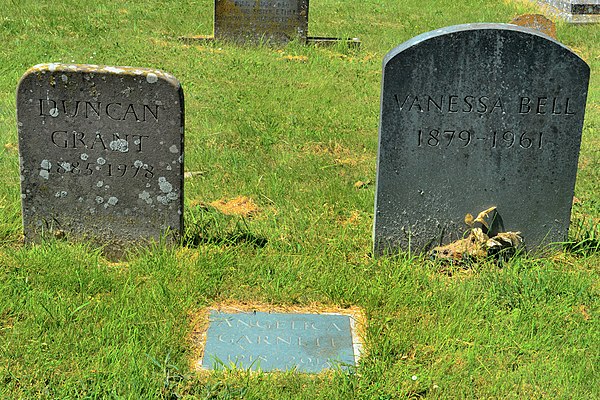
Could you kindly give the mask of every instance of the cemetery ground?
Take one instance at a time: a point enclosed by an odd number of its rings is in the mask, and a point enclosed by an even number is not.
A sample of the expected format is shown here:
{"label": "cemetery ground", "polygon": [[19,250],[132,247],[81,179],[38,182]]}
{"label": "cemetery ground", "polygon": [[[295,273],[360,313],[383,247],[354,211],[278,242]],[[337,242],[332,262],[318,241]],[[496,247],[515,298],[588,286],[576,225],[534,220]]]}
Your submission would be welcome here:
{"label": "cemetery ground", "polygon": [[[516,398],[600,398],[600,26],[557,23],[557,39],[578,53],[592,68],[569,240],[562,252],[539,259],[521,255],[500,265],[488,260],[465,265],[447,265],[418,254],[403,253],[392,257],[371,257],[375,170],[382,58],[390,49],[414,36],[444,26],[474,22],[508,22],[518,15],[540,11],[523,1],[457,1],[327,0],[310,2],[309,29],[311,35],[362,38],[361,48],[301,46],[293,42],[283,47],[235,46],[222,42],[185,44],[177,37],[212,33],[213,1],[18,1],[2,0],[0,18],[0,220],[0,398],[144,398],[271,399]],[[15,96],[18,80],[29,67],[46,61],[160,68],[179,78],[185,92],[185,233],[180,246],[157,245],[134,253],[125,262],[110,262],[95,248],[58,239],[33,246],[22,244]],[[220,304],[289,307],[363,308],[367,322],[364,336],[365,352],[357,367],[310,376],[292,371],[264,374],[229,368],[208,374],[194,371],[196,351],[191,339],[196,316],[206,307]]]}

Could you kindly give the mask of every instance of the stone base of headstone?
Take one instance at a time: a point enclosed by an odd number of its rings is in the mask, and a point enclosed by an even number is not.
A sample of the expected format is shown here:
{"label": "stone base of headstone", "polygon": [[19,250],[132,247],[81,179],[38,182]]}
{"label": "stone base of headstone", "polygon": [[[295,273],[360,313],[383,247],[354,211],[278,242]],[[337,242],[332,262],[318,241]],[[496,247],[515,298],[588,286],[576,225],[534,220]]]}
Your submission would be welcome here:
{"label": "stone base of headstone", "polygon": [[559,17],[569,23],[600,23],[600,3],[596,0],[531,0],[541,5],[548,13]]}
{"label": "stone base of headstone", "polygon": [[343,39],[345,38],[323,37],[307,37],[307,44],[322,47],[333,46],[337,45],[341,43],[345,43],[349,48],[359,48],[361,44],[360,38],[351,38]]}
{"label": "stone base of headstone", "polygon": [[[307,37],[305,42],[302,44],[312,45],[320,47],[324,47],[335,46],[341,43],[345,43],[349,48],[359,48],[361,44],[360,38],[351,38],[343,39],[345,38],[325,37]],[[192,36],[180,37],[179,40],[187,44],[191,44],[208,43],[213,42],[216,40],[215,36],[205,35],[198,35],[196,36]]]}

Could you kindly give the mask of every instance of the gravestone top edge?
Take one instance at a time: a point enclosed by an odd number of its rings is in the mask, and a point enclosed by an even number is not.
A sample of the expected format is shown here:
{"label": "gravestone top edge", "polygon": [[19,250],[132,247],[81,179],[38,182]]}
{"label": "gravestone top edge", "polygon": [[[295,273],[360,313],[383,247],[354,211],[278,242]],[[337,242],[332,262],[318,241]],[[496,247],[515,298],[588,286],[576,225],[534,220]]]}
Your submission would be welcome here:
{"label": "gravestone top edge", "polygon": [[582,58],[571,50],[571,49],[555,39],[543,33],[538,30],[517,25],[505,23],[470,23],[450,26],[423,33],[412,38],[402,43],[387,53],[383,60],[383,67],[397,55],[403,51],[414,46],[431,39],[449,34],[473,31],[498,30],[501,31],[513,31],[540,37],[552,42],[558,45],[574,55],[582,61],[586,65],[588,65]]}
{"label": "gravestone top edge", "polygon": [[178,88],[181,87],[179,80],[172,75],[162,70],[142,67],[120,66],[114,66],[90,64],[49,63],[41,63],[29,68],[23,75],[19,84],[30,75],[40,73],[66,72],[77,73],[88,73],[114,75],[135,76],[144,76],[149,83],[154,83],[160,79]]}

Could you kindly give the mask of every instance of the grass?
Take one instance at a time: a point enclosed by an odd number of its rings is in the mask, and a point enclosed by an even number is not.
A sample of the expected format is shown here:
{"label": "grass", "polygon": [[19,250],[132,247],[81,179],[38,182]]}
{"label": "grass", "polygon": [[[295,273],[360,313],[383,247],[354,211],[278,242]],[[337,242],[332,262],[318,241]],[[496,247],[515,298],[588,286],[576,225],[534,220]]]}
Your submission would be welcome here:
{"label": "grass", "polygon": [[[405,254],[376,260],[370,256],[374,185],[353,186],[357,181],[374,183],[382,58],[390,49],[413,36],[446,25],[474,22],[508,22],[520,14],[537,11],[529,2],[484,0],[423,2],[380,0],[311,2],[309,34],[315,36],[361,37],[361,49],[304,47],[294,42],[282,48],[236,47],[223,43],[189,46],[175,39],[182,35],[211,34],[213,1],[79,1],[0,0],[0,144],[0,398],[24,398],[375,399],[416,398],[600,398],[600,197],[600,27],[557,24],[558,38],[588,61],[592,71],[577,184],[571,236],[563,254],[543,259],[519,257],[499,266],[484,262],[465,268],[445,267],[418,255]],[[140,252],[125,263],[109,263],[91,246],[54,241],[35,246],[22,246],[15,105],[15,88],[26,68],[42,62],[75,62],[160,68],[174,74],[182,82],[186,98],[186,172],[200,172],[185,181],[187,241],[176,249],[160,246]],[[229,369],[208,376],[191,371],[193,351],[189,339],[193,313],[212,304],[229,301],[283,305],[362,306],[369,321],[365,338],[368,351],[356,369],[314,376],[295,373],[261,374]],[[241,197],[250,197],[260,210],[247,217],[224,214],[208,203]]]}

